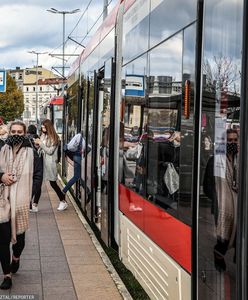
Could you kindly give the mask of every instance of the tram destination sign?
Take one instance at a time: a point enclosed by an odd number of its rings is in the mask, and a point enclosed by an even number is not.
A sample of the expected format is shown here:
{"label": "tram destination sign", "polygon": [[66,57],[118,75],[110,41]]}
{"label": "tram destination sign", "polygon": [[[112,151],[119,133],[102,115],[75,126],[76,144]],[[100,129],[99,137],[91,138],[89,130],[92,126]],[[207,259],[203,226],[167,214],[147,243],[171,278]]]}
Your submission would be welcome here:
{"label": "tram destination sign", "polygon": [[0,70],[0,92],[2,93],[6,92],[6,71],[4,70]]}

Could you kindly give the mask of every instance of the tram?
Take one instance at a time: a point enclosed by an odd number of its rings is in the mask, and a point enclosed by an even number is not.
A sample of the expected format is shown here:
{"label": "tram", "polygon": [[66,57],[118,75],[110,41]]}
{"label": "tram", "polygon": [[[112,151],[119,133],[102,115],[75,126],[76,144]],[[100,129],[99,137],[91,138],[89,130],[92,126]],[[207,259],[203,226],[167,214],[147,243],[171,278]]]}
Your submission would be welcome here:
{"label": "tram", "polygon": [[101,238],[107,246],[118,248],[120,258],[141,284],[151,299],[247,299],[247,230],[248,196],[246,175],[248,154],[246,141],[248,133],[245,124],[248,114],[246,101],[247,59],[247,3],[240,0],[177,0],[173,1],[159,0],[121,0],[104,21],[79,57],[70,68],[65,113],[64,142],[68,142],[75,133],[82,132],[92,150],[82,158],[82,178],[87,188],[87,192],[80,186],[80,206],[89,221],[99,232]]}
{"label": "tram", "polygon": [[45,107],[42,112],[41,118],[41,122],[46,119],[50,119],[53,122],[55,130],[60,137],[62,136],[63,124],[63,97],[59,96],[52,98]]}

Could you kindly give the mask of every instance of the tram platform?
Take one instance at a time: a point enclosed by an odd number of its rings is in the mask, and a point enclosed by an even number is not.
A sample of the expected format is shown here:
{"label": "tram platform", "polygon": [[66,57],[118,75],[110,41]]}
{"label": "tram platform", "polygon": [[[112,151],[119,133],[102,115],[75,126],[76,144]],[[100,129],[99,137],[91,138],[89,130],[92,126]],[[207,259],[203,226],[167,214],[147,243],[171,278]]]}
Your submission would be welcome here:
{"label": "tram platform", "polygon": [[13,286],[11,290],[7,291],[0,290],[0,299],[11,299],[60,300],[67,299],[74,300],[78,299],[87,300],[96,300],[94,299],[108,300],[131,299],[131,297],[125,288],[117,274],[114,270],[90,229],[77,211],[72,202],[68,201],[69,205],[68,210],[61,212],[57,212],[58,199],[55,193],[51,188],[49,184],[44,184],[42,195],[40,200],[38,213],[30,213],[30,227],[26,234],[26,245],[21,258],[19,271],[13,275]]}

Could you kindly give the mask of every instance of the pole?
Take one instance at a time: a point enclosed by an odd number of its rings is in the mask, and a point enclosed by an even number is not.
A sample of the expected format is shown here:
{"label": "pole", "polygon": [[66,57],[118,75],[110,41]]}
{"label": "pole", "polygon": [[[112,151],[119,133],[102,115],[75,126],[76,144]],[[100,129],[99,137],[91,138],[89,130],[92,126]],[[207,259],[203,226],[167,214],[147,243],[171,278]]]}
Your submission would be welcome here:
{"label": "pole", "polygon": [[[62,58],[63,59],[62,62],[63,62],[62,69],[63,83],[64,83],[64,62],[65,46],[65,12],[63,12],[63,50],[62,55],[63,53]],[[62,92],[63,94],[61,95],[64,95],[63,90],[64,92],[64,88],[63,88]],[[64,84],[62,85],[64,86]]]}
{"label": "pole", "polygon": [[36,123],[38,126],[38,59],[39,53],[36,53],[37,58],[36,63],[36,104],[35,115]]}
{"label": "pole", "polygon": [[104,0],[103,3],[103,19],[104,21],[107,16],[108,14],[108,0]]}
{"label": "pole", "polygon": [[[62,59],[62,75],[63,79],[62,84],[62,89],[61,91],[63,99],[63,118],[64,120],[62,129],[62,133],[63,143],[65,142],[66,136],[66,130],[67,130],[65,125],[66,123],[66,101],[64,93],[64,87],[65,69],[65,59],[64,61],[65,53],[65,12],[63,12],[63,40]],[[65,157],[66,156],[62,155],[62,173],[65,177],[66,174],[65,167]],[[64,147],[64,145],[61,146]]]}

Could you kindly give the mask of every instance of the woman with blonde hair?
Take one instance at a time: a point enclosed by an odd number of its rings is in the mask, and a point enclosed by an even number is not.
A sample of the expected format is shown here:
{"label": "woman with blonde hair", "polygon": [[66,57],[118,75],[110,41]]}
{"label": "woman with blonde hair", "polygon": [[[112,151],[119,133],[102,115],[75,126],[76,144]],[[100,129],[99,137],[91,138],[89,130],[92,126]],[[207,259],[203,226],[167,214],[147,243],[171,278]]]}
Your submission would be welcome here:
{"label": "woman with blonde hair", "polygon": [[35,144],[39,146],[38,153],[43,155],[43,179],[49,181],[51,186],[54,190],[59,198],[60,203],[57,209],[60,211],[64,210],[69,206],[65,200],[65,194],[61,190],[56,181],[58,177],[57,165],[58,155],[59,136],[57,134],[55,130],[52,122],[48,119],[47,119],[42,122],[41,129],[41,134],[40,138],[34,139]]}

